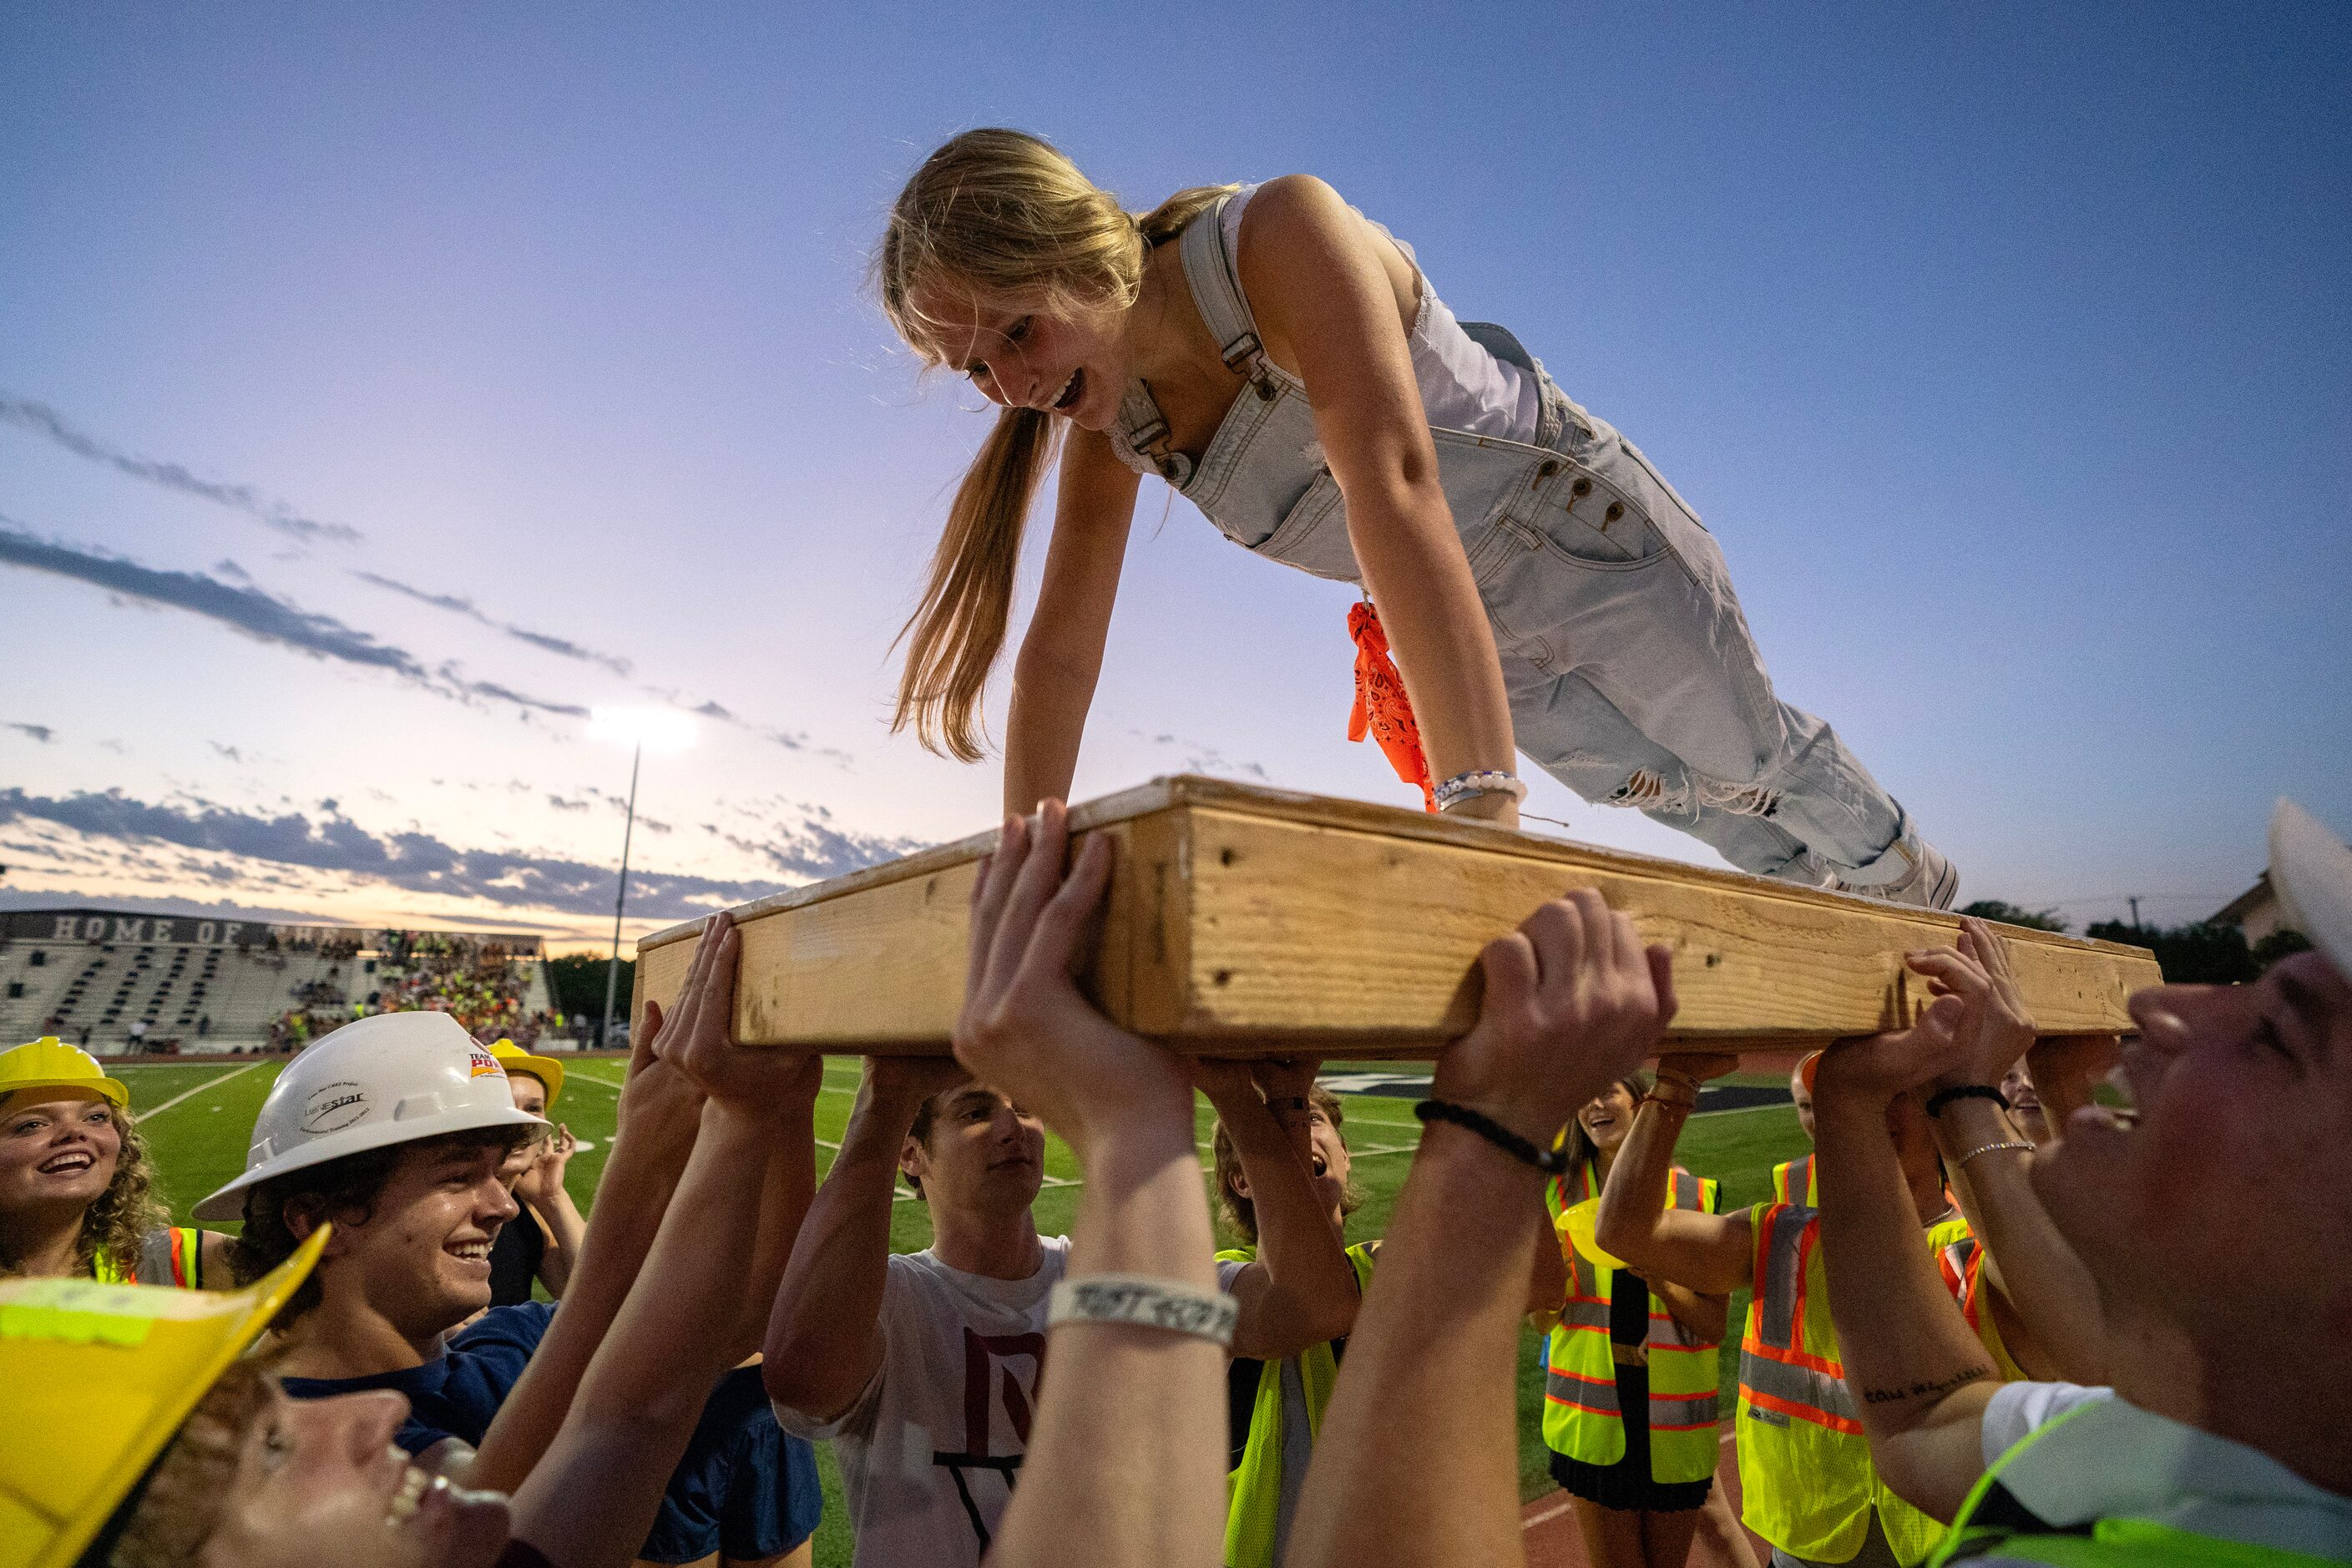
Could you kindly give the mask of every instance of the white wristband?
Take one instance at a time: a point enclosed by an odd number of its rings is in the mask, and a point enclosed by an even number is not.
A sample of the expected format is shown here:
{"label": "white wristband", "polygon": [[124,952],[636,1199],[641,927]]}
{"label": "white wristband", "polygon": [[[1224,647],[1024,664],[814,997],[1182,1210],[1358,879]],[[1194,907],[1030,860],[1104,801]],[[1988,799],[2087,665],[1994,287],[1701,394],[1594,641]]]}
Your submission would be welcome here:
{"label": "white wristband", "polygon": [[1049,1297],[1048,1328],[1070,1321],[1130,1323],[1202,1338],[1230,1349],[1238,1318],[1238,1305],[1230,1294],[1202,1289],[1178,1281],[1120,1274],[1103,1274],[1055,1283]]}

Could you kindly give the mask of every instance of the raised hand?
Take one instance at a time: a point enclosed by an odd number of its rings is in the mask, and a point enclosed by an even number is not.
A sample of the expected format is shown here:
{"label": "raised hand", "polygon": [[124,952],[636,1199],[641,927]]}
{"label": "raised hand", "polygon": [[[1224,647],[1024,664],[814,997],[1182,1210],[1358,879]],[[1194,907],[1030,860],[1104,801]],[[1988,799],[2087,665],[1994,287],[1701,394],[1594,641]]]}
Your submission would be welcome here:
{"label": "raised hand", "polygon": [[1321,1065],[1319,1059],[1313,1058],[1261,1058],[1251,1065],[1250,1076],[1258,1091],[1269,1104],[1304,1100],[1310,1096]]}
{"label": "raised hand", "polygon": [[822,1079],[822,1058],[814,1051],[740,1046],[733,1037],[734,999],[741,938],[730,915],[722,911],[709,918],[675,1016],[653,1047],[655,1054],[700,1088],[709,1099],[770,1113],[813,1100]]}
{"label": "raised hand", "polygon": [[535,1145],[536,1152],[531,1164],[515,1186],[516,1196],[543,1210],[562,1189],[568,1162],[577,1149],[577,1140],[569,1132],[568,1125],[559,1124],[553,1132]]}
{"label": "raised hand", "polygon": [[871,1057],[865,1058],[863,1096],[873,1102],[913,1107],[971,1080],[971,1075],[961,1063],[951,1057]]}
{"label": "raised hand", "polygon": [[1901,1094],[1958,1070],[1969,1058],[1959,1033],[1963,1005],[1958,997],[1946,995],[1934,1000],[1907,1029],[1834,1041],[1824,1052],[1816,1074],[1817,1106],[1823,1098],[1867,1101],[1883,1106]]}
{"label": "raised hand", "polygon": [[997,850],[983,860],[971,910],[965,1004],[953,1033],[955,1055],[973,1075],[1045,1120],[1085,1159],[1090,1144],[1107,1129],[1165,1121],[1191,1140],[1192,1084],[1180,1058],[1117,1027],[1079,994],[1071,973],[1082,935],[1107,887],[1113,847],[1103,835],[1088,838],[1065,878],[1062,868],[1067,844],[1066,809],[1049,799],[1034,818],[1007,820]]}
{"label": "raised hand", "polygon": [[2033,1046],[2035,1026],[2017,985],[2005,942],[1981,920],[1964,917],[1958,950],[1933,950],[1906,955],[1906,965],[1927,978],[1938,996],[1958,996],[1963,1007],[1954,1025],[1961,1062],[1929,1080],[1938,1089],[1965,1083],[1997,1086],[2013,1064]]}
{"label": "raised hand", "polygon": [[1723,1077],[1738,1068],[1740,1060],[1737,1054],[1685,1052],[1664,1055],[1658,1059],[1657,1075],[1661,1081],[1683,1083],[1696,1090],[1700,1084]]}
{"label": "raised hand", "polygon": [[1486,990],[1477,1024],[1440,1058],[1432,1090],[1435,1098],[1468,1106],[1545,1147],[1578,1107],[1633,1069],[1654,1049],[1676,1007],[1667,947],[1644,947],[1628,916],[1610,910],[1597,890],[1579,889],[1538,907],[1514,932],[1492,942],[1480,953]]}

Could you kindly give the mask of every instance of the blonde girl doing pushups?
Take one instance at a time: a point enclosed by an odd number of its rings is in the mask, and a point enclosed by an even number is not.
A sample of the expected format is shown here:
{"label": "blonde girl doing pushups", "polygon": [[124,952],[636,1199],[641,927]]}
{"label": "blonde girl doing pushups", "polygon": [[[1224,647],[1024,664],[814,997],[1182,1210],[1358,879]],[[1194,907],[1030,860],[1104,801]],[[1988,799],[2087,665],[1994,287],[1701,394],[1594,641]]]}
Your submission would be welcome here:
{"label": "blonde girl doing pushups", "polygon": [[1512,771],[1519,750],[1589,802],[1633,807],[1704,840],[1743,870],[1926,904],[1949,905],[1958,877],[1826,724],[1776,698],[1711,535],[1630,441],[1567,397],[1507,330],[1454,319],[1405,247],[1311,175],[1185,190],[1134,216],[1045,141],[1011,130],[979,130],[958,135],[928,158],[898,196],[874,262],[879,300],[898,332],[925,360],[967,375],[1002,411],[954,499],[921,603],[911,620],[896,717],[931,746],[971,762],[982,757],[981,700],[1007,636],[1016,563],[1029,503],[1059,447],[1058,500],[1038,601],[1016,659],[1003,752],[1007,809],[1067,794],[1094,692],[1142,475],[1157,474],[1252,552],[1365,590],[1351,616],[1365,721],[1431,808],[1515,826],[1524,788]]}

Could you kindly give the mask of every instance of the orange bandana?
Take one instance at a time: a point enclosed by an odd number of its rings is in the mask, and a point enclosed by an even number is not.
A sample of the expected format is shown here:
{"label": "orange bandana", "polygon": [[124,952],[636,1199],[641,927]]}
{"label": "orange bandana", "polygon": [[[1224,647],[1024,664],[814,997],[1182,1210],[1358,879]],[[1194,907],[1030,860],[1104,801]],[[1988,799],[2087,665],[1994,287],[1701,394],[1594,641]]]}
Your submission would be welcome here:
{"label": "orange bandana", "polygon": [[1349,737],[1360,742],[1369,731],[1377,741],[1401,779],[1423,791],[1426,810],[1434,813],[1437,808],[1411,700],[1389,651],[1389,644],[1374,605],[1363,600],[1349,609],[1349,631],[1358,648],[1355,668],[1355,700],[1349,716]]}

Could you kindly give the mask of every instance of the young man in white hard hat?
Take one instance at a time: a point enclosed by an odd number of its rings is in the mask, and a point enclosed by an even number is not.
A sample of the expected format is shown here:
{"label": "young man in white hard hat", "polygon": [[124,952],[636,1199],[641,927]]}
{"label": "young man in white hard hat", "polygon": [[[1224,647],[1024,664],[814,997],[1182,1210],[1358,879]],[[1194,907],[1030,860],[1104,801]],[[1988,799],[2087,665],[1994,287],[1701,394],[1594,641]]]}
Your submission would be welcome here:
{"label": "young man in white hard hat", "polygon": [[[875,1058],[774,1305],[761,1370],[785,1429],[835,1443],[863,1566],[971,1568],[994,1538],[1030,1440],[1049,1300],[1067,1264],[1069,1238],[1039,1237],[1031,1208],[1044,1181],[1045,1126],[1034,1114],[950,1059]],[[1242,1305],[1233,1353],[1261,1360],[1293,1355],[1345,1332],[1356,1307],[1357,1281],[1305,1163],[1256,1100],[1268,1136],[1244,1144],[1249,1185],[1256,1196],[1266,1261],[1234,1268],[1229,1286]],[[911,1256],[890,1253],[895,1182],[902,1175],[929,1208],[933,1245]],[[1036,822],[1016,818],[1004,825],[1001,854],[1024,850]],[[1274,1155],[1251,1166],[1253,1147]]]}
{"label": "young man in white hard hat", "polygon": [[0,1052],[0,1275],[69,1277],[192,1288],[228,1283],[230,1237],[168,1224],[167,1212],[152,1194],[154,1172],[129,1105],[129,1090],[87,1053],[50,1037]]}
{"label": "young man in white hard hat", "polygon": [[[491,1250],[491,1305],[516,1305],[531,1300],[533,1281],[544,1287],[550,1298],[561,1300],[577,1257],[585,1222],[564,1184],[565,1172],[577,1145],[567,1126],[561,1123],[510,1155],[502,1173],[522,1212],[500,1229]],[[559,1060],[527,1051],[503,1038],[489,1047],[508,1073],[509,1090],[517,1109],[546,1120],[562,1091],[565,1068]]]}
{"label": "young man in white hard hat", "polygon": [[[544,1302],[489,1309],[489,1248],[519,1208],[501,1176],[509,1154],[547,1124],[515,1107],[502,1063],[437,1011],[387,1014],[352,1023],[296,1058],[274,1086],[257,1121],[247,1173],[197,1205],[200,1217],[243,1212],[246,1270],[274,1267],[323,1221],[337,1226],[316,1273],[279,1317],[286,1392],[300,1399],[391,1389],[411,1405],[398,1441],[421,1454],[449,1440],[478,1445],[556,1324],[576,1327],[619,1299],[609,1290],[579,1321]],[[709,1394],[704,1415],[641,1554],[649,1562],[773,1563],[788,1559],[814,1532],[820,1497],[813,1453],[778,1430],[753,1371],[728,1373]],[[736,1238],[751,1261],[750,1291],[771,1294],[814,1171],[795,1199],[769,1193],[782,1237]],[[622,1142],[611,1192],[630,1184],[666,1191],[685,1154]],[[614,1279],[623,1289],[653,1237],[640,1226]],[[777,1109],[804,1139],[814,1090],[805,1102]],[[748,1323],[737,1331],[737,1360],[752,1344]]]}
{"label": "young man in white hard hat", "polygon": [[[2127,1124],[2094,1104],[2072,1111],[2054,1147],[2038,1152],[2002,1118],[1992,1089],[2015,1050],[1984,1049],[1974,1019],[1998,1004],[1994,988],[1968,984],[1908,1035],[1833,1047],[1822,1072],[1850,1108],[1821,1116],[1831,1295],[1862,1420],[1882,1475],[1915,1504],[1955,1523],[1938,1562],[2290,1563],[2352,1560],[2352,850],[2299,807],[2282,800],[2270,826],[2270,882],[2315,950],[2282,960],[2251,985],[2160,985],[2129,999],[2139,1034],[2121,1053],[2137,1118]],[[2043,1273],[2080,1272],[2104,1341],[2110,1387],[1997,1381],[1930,1266],[1892,1239],[1900,1202],[1881,1141],[1865,1135],[1871,1107],[1925,1084],[1950,1098],[1939,1126],[1981,1194],[2027,1201],[2020,1219],[2041,1222]],[[2001,1252],[2012,1275],[2027,1262],[2025,1248]]]}
{"label": "young man in white hard hat", "polygon": [[[463,1487],[387,1447],[406,1406],[397,1393],[364,1392],[299,1403],[279,1394],[268,1356],[240,1358],[337,1239],[329,1224],[248,1291],[192,1299],[163,1290],[49,1280],[0,1282],[0,1346],[11,1375],[0,1378],[0,1568],[619,1568],[655,1516],[663,1479],[697,1422],[701,1390],[726,1363],[741,1305],[737,1240],[764,1199],[742,1171],[808,1152],[774,1107],[811,1093],[815,1060],[789,1052],[736,1047],[728,1037],[736,944],[721,921],[689,974],[672,1019],[651,1008],[623,1106],[641,1153],[635,1173],[667,1178],[614,1195],[583,1260],[579,1324],[558,1331],[501,1413]],[[641,1269],[627,1255],[649,1216],[659,1230]],[[617,1287],[625,1307],[602,1302]]]}

